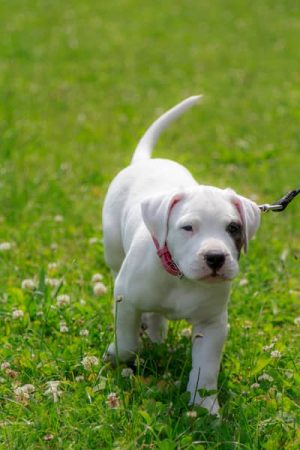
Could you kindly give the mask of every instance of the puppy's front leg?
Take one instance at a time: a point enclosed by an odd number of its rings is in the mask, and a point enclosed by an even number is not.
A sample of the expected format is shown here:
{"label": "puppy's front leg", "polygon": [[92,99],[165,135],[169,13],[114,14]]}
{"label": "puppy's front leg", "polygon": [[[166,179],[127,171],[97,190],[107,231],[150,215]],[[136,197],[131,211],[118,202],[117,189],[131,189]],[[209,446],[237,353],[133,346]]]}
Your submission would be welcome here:
{"label": "puppy's front leg", "polygon": [[218,414],[219,406],[216,394],[201,398],[198,389],[213,390],[217,390],[217,386],[218,376],[223,346],[227,335],[227,312],[216,320],[207,324],[197,325],[193,326],[192,369],[190,373],[189,381],[187,389],[191,395],[190,404],[195,404],[200,405],[208,410],[212,414]]}
{"label": "puppy's front leg", "polygon": [[115,302],[115,319],[116,329],[115,342],[111,343],[109,346],[105,356],[106,359],[116,363],[118,359],[123,362],[133,359],[139,347],[139,334],[141,314],[130,304],[124,299]]}

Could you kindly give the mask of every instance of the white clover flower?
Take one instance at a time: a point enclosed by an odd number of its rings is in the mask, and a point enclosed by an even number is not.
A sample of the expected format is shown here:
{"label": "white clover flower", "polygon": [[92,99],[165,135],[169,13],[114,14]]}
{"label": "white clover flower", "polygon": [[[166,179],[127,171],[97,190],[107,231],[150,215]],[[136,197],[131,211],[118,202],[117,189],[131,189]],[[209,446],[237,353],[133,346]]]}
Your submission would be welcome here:
{"label": "white clover flower", "polygon": [[[80,112],[77,117],[77,122],[80,123],[84,123],[86,120],[86,114],[84,112]],[[81,188],[83,187],[87,187],[85,186],[81,186]]]}
{"label": "white clover flower", "polygon": [[63,392],[59,390],[59,387],[60,381],[50,381],[46,383],[46,385],[47,389],[45,390],[44,395],[48,396],[53,398],[53,402],[56,403],[58,400],[61,395],[62,397]]}
{"label": "white clover flower", "polygon": [[60,166],[60,170],[61,170],[65,172],[71,170],[72,167],[70,163],[68,162],[62,162]]}
{"label": "white clover flower", "polygon": [[58,247],[58,244],[54,242],[54,244],[53,242],[50,246],[50,248],[52,251],[56,251]]}
{"label": "white clover flower", "polygon": [[165,372],[162,377],[164,380],[167,380],[171,378],[171,373],[169,372]]}
{"label": "white clover flower", "polygon": [[258,383],[253,383],[250,387],[251,389],[255,389],[260,387],[260,384]]}
{"label": "white clover flower", "polygon": [[93,288],[94,295],[101,296],[107,293],[107,289],[105,285],[101,282],[96,282]]}
{"label": "white clover flower", "polygon": [[54,217],[54,221],[58,223],[63,222],[64,220],[63,216],[61,215],[55,215]]}
{"label": "white clover flower", "polygon": [[12,249],[13,245],[12,243],[8,242],[4,242],[0,243],[0,251],[8,251]]}
{"label": "white clover flower", "polygon": [[18,372],[9,368],[5,370],[6,375],[10,377],[11,378],[16,378],[18,376]]}
{"label": "white clover flower", "polygon": [[134,366],[137,367],[141,366],[145,364],[145,360],[142,358],[138,356],[137,356],[134,362]]}
{"label": "white clover flower", "polygon": [[97,357],[93,356],[87,356],[82,359],[81,363],[83,366],[85,370],[90,370],[93,366],[97,366],[99,363],[99,359]]}
{"label": "white clover flower", "polygon": [[280,256],[280,260],[283,264],[285,262],[289,253],[289,250],[288,249],[284,249]]}
{"label": "white clover flower", "polygon": [[54,262],[50,263],[48,265],[48,270],[51,271],[56,271],[58,268],[58,263]]}
{"label": "white clover flower", "polygon": [[35,280],[31,279],[24,279],[21,284],[22,289],[27,290],[34,290],[36,288],[36,284]]}
{"label": "white clover flower", "polygon": [[274,342],[269,345],[263,346],[263,351],[267,352],[268,351],[269,351],[274,348],[275,343]]}
{"label": "white clover flower", "polygon": [[14,393],[17,401],[26,405],[27,405],[30,398],[30,394],[31,394],[35,391],[35,387],[31,384],[26,384],[20,387],[16,387],[14,390]]}
{"label": "white clover flower", "polygon": [[44,315],[43,311],[37,311],[36,316],[38,317],[42,317]]}
{"label": "white clover flower", "polygon": [[114,409],[118,408],[120,405],[120,401],[117,395],[118,394],[111,392],[113,393],[108,394],[107,398],[107,402],[106,402],[109,408]]}
{"label": "white clover flower", "polygon": [[243,324],[243,328],[246,329],[251,329],[253,325],[251,321],[247,320],[245,320]]}
{"label": "white clover flower", "polygon": [[93,284],[94,283],[101,282],[103,279],[103,275],[99,273],[97,273],[93,275],[91,280]]}
{"label": "white clover flower", "polygon": [[10,368],[10,363],[8,361],[4,361],[1,365],[1,367],[0,365],[2,371],[6,370],[6,369]]}
{"label": "white clover flower", "polygon": [[21,318],[25,317],[24,316],[24,312],[21,310],[17,310],[19,309],[15,310],[12,313],[12,318],[15,320]]}
{"label": "white clover flower", "polygon": [[186,414],[187,417],[192,418],[196,418],[197,416],[197,411],[187,411]]}
{"label": "white clover flower", "polygon": [[64,306],[70,304],[70,296],[66,294],[62,294],[58,296],[57,297],[57,305],[60,306]]}
{"label": "white clover flower", "polygon": [[21,387],[19,387],[14,389],[14,393],[16,398],[16,401],[25,405],[27,405],[29,401],[30,397],[30,395],[26,392],[23,391]]}
{"label": "white clover flower", "polygon": [[191,328],[187,327],[187,328],[182,329],[180,333],[182,337],[191,338],[192,334]]}
{"label": "white clover flower", "polygon": [[86,121],[86,117],[87,118],[85,113],[84,112],[80,112],[77,117],[77,121],[78,123],[82,123]]}
{"label": "white clover flower", "polygon": [[282,354],[280,351],[276,350],[275,350],[271,352],[271,357],[275,359],[275,358],[279,358],[283,355]]}
{"label": "white clover flower", "polygon": [[300,325],[300,315],[298,318],[297,316],[294,320],[294,324],[298,326]]}
{"label": "white clover flower", "polygon": [[84,299],[80,299],[80,301],[79,302],[81,306],[85,306],[86,305],[86,301]]}
{"label": "white clover flower", "polygon": [[69,329],[65,322],[60,322],[60,332],[63,333],[68,333],[69,331]]}
{"label": "white clover flower", "polygon": [[44,435],[43,438],[44,441],[49,441],[53,440],[54,436],[53,435],[49,433],[49,434]]}
{"label": "white clover flower", "polygon": [[89,330],[85,329],[81,329],[83,330],[80,330],[79,335],[85,337],[87,337],[89,334]]}
{"label": "white clover flower", "polygon": [[35,392],[35,388],[34,385],[30,384],[26,384],[21,387],[21,388],[23,391],[28,393],[29,394],[33,394],[31,393]]}
{"label": "white clover flower", "polygon": [[239,284],[241,287],[246,285],[250,282],[245,278],[244,278],[240,280]]}
{"label": "white clover flower", "polygon": [[78,375],[80,376],[76,376],[75,379],[76,382],[80,382],[84,381],[84,376],[82,375]]}
{"label": "white clover flower", "polygon": [[89,244],[94,245],[101,242],[101,241],[100,239],[96,237],[93,237],[89,239]]}
{"label": "white clover flower", "polygon": [[130,368],[123,368],[121,372],[122,377],[127,378],[129,378],[133,376],[134,374],[133,370]]}
{"label": "white clover flower", "polygon": [[45,280],[45,284],[50,287],[56,287],[60,285],[61,284],[61,280],[56,278],[52,278],[46,277]]}
{"label": "white clover flower", "polygon": [[266,373],[264,373],[258,377],[258,380],[261,381],[267,381],[271,382],[273,381],[273,377],[272,377],[268,374]]}

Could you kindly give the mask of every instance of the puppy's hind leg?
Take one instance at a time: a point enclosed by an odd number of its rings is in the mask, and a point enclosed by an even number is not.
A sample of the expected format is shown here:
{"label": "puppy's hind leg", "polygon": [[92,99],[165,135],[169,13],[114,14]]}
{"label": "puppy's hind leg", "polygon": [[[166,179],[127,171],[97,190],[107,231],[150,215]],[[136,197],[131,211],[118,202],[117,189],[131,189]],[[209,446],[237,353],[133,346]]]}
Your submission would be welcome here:
{"label": "puppy's hind leg", "polygon": [[141,320],[142,328],[145,330],[152,342],[156,343],[160,343],[166,338],[167,334],[167,321],[161,314],[155,313],[144,313]]}
{"label": "puppy's hind leg", "polygon": [[110,267],[113,278],[116,279],[125,258],[125,255],[122,242],[122,237],[120,228],[120,224],[116,221],[115,216],[109,202],[105,202],[103,213],[103,233],[104,255],[105,260],[108,266]]}

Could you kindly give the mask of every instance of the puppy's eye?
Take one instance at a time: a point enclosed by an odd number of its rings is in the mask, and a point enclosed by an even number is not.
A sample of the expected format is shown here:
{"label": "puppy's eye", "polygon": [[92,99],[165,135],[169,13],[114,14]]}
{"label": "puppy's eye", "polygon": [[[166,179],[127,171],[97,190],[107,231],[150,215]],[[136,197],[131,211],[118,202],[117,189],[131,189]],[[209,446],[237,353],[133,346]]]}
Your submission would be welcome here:
{"label": "puppy's eye", "polygon": [[241,224],[234,222],[233,222],[228,225],[226,230],[229,234],[233,235],[237,235],[237,234],[241,233],[242,228]]}
{"label": "puppy's eye", "polygon": [[193,231],[193,229],[192,225],[187,225],[180,228],[186,231],[191,232]]}

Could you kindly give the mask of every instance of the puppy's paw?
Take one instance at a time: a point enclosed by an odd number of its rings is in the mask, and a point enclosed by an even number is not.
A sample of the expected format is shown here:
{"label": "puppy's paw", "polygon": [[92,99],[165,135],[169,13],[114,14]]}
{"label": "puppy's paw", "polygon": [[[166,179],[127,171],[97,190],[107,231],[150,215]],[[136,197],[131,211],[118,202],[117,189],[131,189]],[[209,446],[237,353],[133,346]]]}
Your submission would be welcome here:
{"label": "puppy's paw", "polygon": [[127,362],[134,359],[136,354],[136,350],[131,350],[124,348],[120,348],[116,349],[115,343],[111,343],[106,351],[103,356],[103,358],[105,362],[109,362],[114,366],[119,362]]}
{"label": "puppy's paw", "polygon": [[220,411],[220,409],[217,397],[216,395],[212,395],[207,397],[202,398],[197,394],[194,400],[192,397],[191,400],[189,404],[192,405],[200,406],[203,408],[207,409],[207,411],[212,415],[216,415],[214,416],[220,417],[219,409]]}
{"label": "puppy's paw", "polygon": [[220,409],[217,397],[213,396],[212,397],[208,397],[201,400],[200,405],[206,409],[207,409],[210,414],[215,416],[220,417],[219,411]]}

